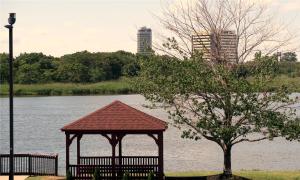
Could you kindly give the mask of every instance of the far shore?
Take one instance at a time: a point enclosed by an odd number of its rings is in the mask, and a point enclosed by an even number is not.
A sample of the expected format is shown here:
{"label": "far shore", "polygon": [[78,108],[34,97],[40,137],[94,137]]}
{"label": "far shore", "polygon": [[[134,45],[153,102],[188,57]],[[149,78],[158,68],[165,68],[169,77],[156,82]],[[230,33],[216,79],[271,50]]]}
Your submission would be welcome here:
{"label": "far shore", "polygon": [[[85,83],[87,84],[79,83],[57,83],[35,84],[14,84],[14,95],[17,96],[74,96],[97,95],[117,95],[136,94],[133,88],[128,79],[122,79],[111,81],[106,81],[95,83]],[[277,76],[272,83],[268,85],[268,89],[273,92],[277,87],[286,86],[290,92],[300,92],[300,77],[289,77],[285,75]],[[9,88],[8,84],[0,84],[0,97],[7,97],[9,93],[8,92]]]}
{"label": "far shore", "polygon": [[[104,81],[104,82],[84,84],[80,83],[58,83],[36,84],[14,84],[14,95],[17,96],[67,96],[90,95],[104,95],[135,94],[131,87],[129,83],[125,80],[116,80],[114,81]],[[9,87],[8,84],[0,84],[0,97],[6,97],[9,95],[8,91]]]}

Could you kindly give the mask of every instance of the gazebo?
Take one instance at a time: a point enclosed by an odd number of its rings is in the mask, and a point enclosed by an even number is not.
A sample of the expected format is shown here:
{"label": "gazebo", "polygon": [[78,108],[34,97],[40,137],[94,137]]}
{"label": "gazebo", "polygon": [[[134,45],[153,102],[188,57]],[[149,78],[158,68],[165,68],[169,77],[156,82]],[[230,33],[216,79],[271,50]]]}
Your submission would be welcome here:
{"label": "gazebo", "polygon": [[[76,179],[91,179],[93,173],[97,168],[100,172],[100,174],[103,179],[121,179],[124,173],[127,172],[133,179],[145,179],[151,171],[155,174],[156,179],[163,180],[163,133],[167,128],[167,123],[161,120],[129,106],[119,101],[114,101],[114,102],[88,115],[83,117],[78,120],[63,127],[61,130],[65,132],[66,138],[66,172],[71,173],[72,177]],[[122,139],[127,135],[147,135],[154,139],[158,147],[158,156],[122,156]],[[80,155],[80,141],[83,135],[101,135],[109,140],[112,150],[112,155],[104,157],[84,157]],[[70,164],[70,146],[75,137],[77,140],[77,164]],[[116,149],[118,145],[118,155],[116,155]]]}

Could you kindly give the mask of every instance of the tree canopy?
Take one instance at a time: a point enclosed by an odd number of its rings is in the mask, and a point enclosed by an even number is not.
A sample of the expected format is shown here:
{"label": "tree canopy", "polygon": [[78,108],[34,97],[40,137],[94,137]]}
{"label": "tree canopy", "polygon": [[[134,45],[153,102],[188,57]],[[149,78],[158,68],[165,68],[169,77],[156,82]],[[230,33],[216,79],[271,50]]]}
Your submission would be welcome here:
{"label": "tree canopy", "polygon": [[296,62],[297,60],[297,54],[294,52],[286,52],[284,53],[283,53],[281,57],[281,61],[290,62]]}
{"label": "tree canopy", "polygon": [[271,140],[276,137],[285,137],[289,140],[297,139],[300,140],[300,122],[295,113],[295,110],[291,106],[299,100],[290,96],[290,93],[286,87],[277,88],[272,92],[269,91],[266,84],[270,83],[277,74],[276,71],[278,64],[275,57],[262,56],[258,53],[255,58],[256,59],[247,65],[248,73],[244,73],[245,67],[243,64],[216,64],[206,60],[203,60],[201,54],[195,55],[190,59],[184,60],[180,60],[176,58],[158,57],[142,62],[140,75],[135,82],[136,89],[156,106],[166,106],[174,125],[182,130],[182,137],[198,140],[203,137],[218,144],[222,149],[224,153],[224,174],[231,175],[231,150],[234,145],[243,142],[254,142],[267,139]]}
{"label": "tree canopy", "polygon": [[[21,84],[31,84],[40,83],[61,82],[84,83],[93,83],[108,80],[118,79],[122,76],[130,76],[128,77],[136,76],[139,70],[138,57],[130,52],[120,51],[109,53],[98,52],[96,53],[91,53],[87,51],[84,51],[66,55],[59,58],[45,55],[42,53],[22,53],[14,59],[14,82]],[[0,61],[1,65],[0,68],[1,82],[7,82],[8,78],[8,55],[3,52],[0,56]]]}

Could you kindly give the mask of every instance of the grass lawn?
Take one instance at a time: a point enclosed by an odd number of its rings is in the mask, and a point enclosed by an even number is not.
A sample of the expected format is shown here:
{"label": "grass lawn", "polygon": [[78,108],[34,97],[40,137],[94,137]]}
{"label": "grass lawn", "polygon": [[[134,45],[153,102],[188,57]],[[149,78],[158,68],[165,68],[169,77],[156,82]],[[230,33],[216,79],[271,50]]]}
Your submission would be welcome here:
{"label": "grass lawn", "polygon": [[48,176],[33,176],[26,178],[26,180],[64,180],[65,178],[66,177],[62,177]]}
{"label": "grass lawn", "polygon": [[300,180],[300,171],[273,171],[269,172],[263,171],[241,171],[234,174],[237,174],[235,175],[246,177],[250,179],[265,180]]}
{"label": "grass lawn", "polygon": [[[38,84],[33,84],[29,85],[17,84],[14,85],[14,91],[16,96],[48,96],[71,95],[95,95],[118,94],[128,94],[133,93],[132,89],[129,83],[125,78],[120,80],[112,81],[107,81],[96,83],[87,84],[65,83],[60,83]],[[0,84],[0,96],[8,96],[8,84]]]}
{"label": "grass lawn", "polygon": [[[300,180],[300,171],[257,171],[259,170],[248,171],[244,170],[246,171],[238,171],[234,172],[234,176],[235,175],[251,179],[256,180]],[[210,171],[195,171],[193,172],[174,172],[166,173],[167,176],[207,176],[212,175],[219,174],[222,172]]]}
{"label": "grass lawn", "polygon": [[[235,175],[255,180],[300,180],[300,171],[260,171],[258,170],[248,171],[245,170],[241,171],[234,172]],[[219,174],[222,172],[212,171],[194,171],[192,172],[168,172],[167,171],[166,176],[185,176],[183,177],[190,176],[206,176]],[[64,178],[62,177],[42,177],[38,176],[36,177],[29,177],[25,180],[60,180]]]}

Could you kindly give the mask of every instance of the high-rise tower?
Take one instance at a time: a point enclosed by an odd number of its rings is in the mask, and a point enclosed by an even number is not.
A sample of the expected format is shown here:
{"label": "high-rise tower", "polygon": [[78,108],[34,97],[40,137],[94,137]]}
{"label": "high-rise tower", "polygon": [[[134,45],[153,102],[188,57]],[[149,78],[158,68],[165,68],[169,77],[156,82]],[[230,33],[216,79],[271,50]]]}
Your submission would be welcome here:
{"label": "high-rise tower", "polygon": [[137,35],[137,53],[143,54],[147,55],[152,53],[152,31],[151,29],[146,27],[143,27],[139,29]]}
{"label": "high-rise tower", "polygon": [[193,52],[198,51],[202,52],[203,54],[203,58],[208,60],[212,60],[217,59],[224,60],[230,62],[236,62],[237,58],[237,38],[236,34],[232,31],[224,31],[224,30],[219,33],[202,33],[195,35],[192,36],[192,48]]}

